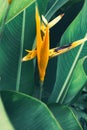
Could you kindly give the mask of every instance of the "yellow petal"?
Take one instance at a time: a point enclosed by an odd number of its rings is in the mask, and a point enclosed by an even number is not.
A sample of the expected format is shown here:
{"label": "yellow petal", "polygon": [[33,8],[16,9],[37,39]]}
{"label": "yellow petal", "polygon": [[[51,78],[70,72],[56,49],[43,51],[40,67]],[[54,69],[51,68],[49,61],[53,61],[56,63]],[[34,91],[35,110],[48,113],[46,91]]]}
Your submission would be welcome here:
{"label": "yellow petal", "polygon": [[45,25],[49,24],[48,23],[48,22],[44,16],[42,14],[42,19]]}
{"label": "yellow petal", "polygon": [[[49,56],[49,30],[48,25],[46,26],[43,22],[41,25],[40,20],[40,18],[37,6],[36,8],[36,38],[37,52],[37,60],[39,72],[41,82],[42,81],[44,81],[45,74],[48,62]],[[41,36],[41,28],[44,34],[45,35]]]}
{"label": "yellow petal", "polygon": [[[37,52],[37,60],[39,72],[41,82],[42,81],[44,81],[45,74],[48,62],[49,56],[49,28],[47,24],[46,26],[43,22],[41,25],[40,20],[40,18],[37,6],[36,8],[36,38]],[[44,34],[44,36],[41,36],[41,28]]]}
{"label": "yellow petal", "polygon": [[61,20],[64,15],[65,14],[62,14],[58,16],[50,22],[49,23],[49,28],[51,28]]}
{"label": "yellow petal", "polygon": [[70,49],[74,48],[78,46],[86,41],[87,41],[87,33],[86,35],[83,39],[76,41],[72,43]]}
{"label": "yellow petal", "polygon": [[41,48],[40,57],[40,61],[38,61],[38,65],[40,76],[40,80],[43,81],[44,81],[45,73],[46,73],[46,69],[48,64],[49,56],[49,28],[47,25],[46,30],[46,32],[44,40]]}
{"label": "yellow petal", "polygon": [[31,60],[36,57],[37,51],[38,50],[33,50],[31,51],[29,50],[25,50],[29,53],[24,57],[23,57],[22,61],[26,61]]}
{"label": "yellow petal", "polygon": [[69,45],[66,45],[61,47],[57,47],[49,50],[49,57],[52,58],[59,55],[64,53],[80,45],[81,44],[83,44],[86,40],[87,42],[87,33],[86,36],[82,39],[78,40],[74,42]]}
{"label": "yellow petal", "polygon": [[41,26],[39,12],[37,6],[36,7],[36,41],[37,53],[38,60],[39,58],[40,52],[42,44],[41,31]]}

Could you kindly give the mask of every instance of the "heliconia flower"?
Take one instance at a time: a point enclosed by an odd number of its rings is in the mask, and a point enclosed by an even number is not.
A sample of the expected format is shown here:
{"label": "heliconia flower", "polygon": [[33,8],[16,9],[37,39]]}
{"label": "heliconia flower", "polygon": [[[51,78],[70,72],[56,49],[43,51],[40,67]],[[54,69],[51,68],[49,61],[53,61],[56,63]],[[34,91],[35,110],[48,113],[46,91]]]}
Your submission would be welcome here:
{"label": "heliconia flower", "polygon": [[35,14],[36,18],[36,49],[30,50],[25,50],[29,53],[24,57],[23,57],[22,61],[27,61],[32,59],[36,57],[37,57],[38,69],[39,69],[40,81],[42,81],[43,83],[45,75],[46,71],[46,70],[48,63],[49,58],[51,58],[66,52],[72,49],[86,41],[87,41],[87,36],[84,38],[80,40],[74,42],[68,45],[62,46],[63,47],[58,47],[51,49],[50,48],[50,42],[49,33],[49,29],[55,25],[63,16],[65,14],[62,14],[55,18],[55,19],[48,23],[48,22],[42,14],[42,21],[41,21],[39,13],[37,6],[36,7],[36,16]]}

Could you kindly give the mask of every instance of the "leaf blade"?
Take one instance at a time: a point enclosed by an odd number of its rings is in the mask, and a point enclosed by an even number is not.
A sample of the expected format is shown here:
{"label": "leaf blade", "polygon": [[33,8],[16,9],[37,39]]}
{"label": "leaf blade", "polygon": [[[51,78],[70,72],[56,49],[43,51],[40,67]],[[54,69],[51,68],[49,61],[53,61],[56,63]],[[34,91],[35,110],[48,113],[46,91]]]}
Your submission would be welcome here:
{"label": "leaf blade", "polygon": [[[55,102],[57,98],[57,97],[59,94],[65,81],[66,81],[66,78],[74,61],[74,60],[79,49],[79,47],[78,47],[74,49],[69,52],[66,53],[58,57],[58,65],[57,63],[58,67],[57,70],[56,81],[54,87],[54,89],[50,97],[49,101]],[[76,40],[77,39],[81,39],[86,33],[87,31],[86,24],[87,26],[86,22],[85,18],[82,22],[81,20],[84,14],[84,19],[86,16],[86,12],[85,14],[87,3],[87,1],[85,1],[85,2],[82,9],[79,14],[74,20],[64,33],[61,39],[60,44],[63,45],[65,43],[71,43],[71,42]],[[83,58],[86,54],[86,51],[85,51],[87,47],[86,46],[86,42],[79,57],[80,59],[83,55]],[[60,76],[61,74],[62,76],[62,77]],[[80,27],[82,28],[79,28]]]}
{"label": "leaf blade", "polygon": [[[16,1],[18,0],[12,0],[12,2],[10,6],[10,7],[7,18],[6,23],[10,22],[10,21],[23,11],[23,10],[31,5],[36,1],[34,0],[27,0],[29,1],[25,0]],[[3,12],[0,18],[0,23],[1,23]],[[4,11],[4,8],[1,10]],[[0,2],[1,2],[1,1],[0,0]],[[1,4],[0,3],[0,5],[1,5]]]}
{"label": "leaf blade", "polygon": [[3,104],[1,97],[0,98],[0,129],[5,130],[9,129],[10,130],[15,130],[12,125],[8,117]]}
{"label": "leaf blade", "polygon": [[[7,112],[11,121],[12,121],[12,123],[16,130],[22,129],[24,130],[28,129],[37,130],[39,129],[46,130],[49,128],[50,129],[58,130],[62,130],[60,126],[53,115],[50,111],[45,104],[34,98],[24,94],[20,93],[18,93],[10,91],[2,91],[1,93],[1,97],[4,104]],[[51,122],[53,123],[50,123]]]}
{"label": "leaf blade", "polygon": [[69,129],[74,130],[83,130],[76,116],[73,112],[71,108],[67,106],[55,104],[53,104],[51,105],[50,103],[49,107],[58,121],[61,125],[64,130],[71,130]]}

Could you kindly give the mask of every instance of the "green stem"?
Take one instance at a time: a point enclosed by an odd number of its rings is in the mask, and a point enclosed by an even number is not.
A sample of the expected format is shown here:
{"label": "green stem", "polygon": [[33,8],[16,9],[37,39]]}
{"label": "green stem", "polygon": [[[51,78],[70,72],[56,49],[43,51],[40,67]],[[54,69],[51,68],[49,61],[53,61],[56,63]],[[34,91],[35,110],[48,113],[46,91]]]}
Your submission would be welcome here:
{"label": "green stem", "polygon": [[42,99],[43,89],[43,81],[40,81],[40,95],[39,99],[41,100]]}
{"label": "green stem", "polygon": [[17,78],[16,87],[16,91],[19,91],[20,81],[21,77],[21,73],[22,63],[21,61],[23,52],[24,41],[24,37],[25,27],[25,22],[26,14],[26,10],[24,10],[23,15],[22,29],[21,40],[20,52],[19,56],[19,60],[18,64],[19,62],[18,67]]}

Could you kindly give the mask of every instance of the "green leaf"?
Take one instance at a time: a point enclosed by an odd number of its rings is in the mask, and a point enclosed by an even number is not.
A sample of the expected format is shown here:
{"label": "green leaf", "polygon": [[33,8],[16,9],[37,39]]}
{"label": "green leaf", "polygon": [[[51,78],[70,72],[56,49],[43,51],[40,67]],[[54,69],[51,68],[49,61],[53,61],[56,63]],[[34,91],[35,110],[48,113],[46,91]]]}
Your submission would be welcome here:
{"label": "green leaf", "polygon": [[[58,2],[61,3],[56,5],[55,1],[53,1],[54,4],[50,8],[47,13],[48,14],[49,12],[49,17],[51,18],[50,16],[51,12],[50,10],[54,7],[55,12],[56,10],[58,11],[54,14],[52,18],[52,19],[59,15],[59,14],[63,13],[65,14],[64,16],[59,23],[56,24],[50,31],[50,48],[58,46],[57,45],[57,44],[61,37],[64,32],[69,25],[74,19],[77,15],[83,6],[84,0],[80,0],[76,1],[75,0],[71,1],[69,1],[64,4],[65,1],[62,0]],[[46,101],[49,97],[53,89],[55,82],[56,77],[57,63],[57,58],[57,57],[50,60],[49,61],[48,67],[47,68],[46,75],[44,83],[44,97]],[[61,7],[62,8],[59,8],[57,7]],[[75,8],[75,10],[72,9]],[[54,12],[53,9],[52,11]],[[57,10],[57,9],[58,8],[59,9]]]}
{"label": "green leaf", "polygon": [[[76,64],[79,58],[80,58],[86,55],[87,54],[86,51],[87,47],[85,42],[85,46],[84,43],[81,47],[77,47],[70,51],[58,57],[57,70],[56,80],[53,91],[49,100],[51,101],[49,102],[56,102],[60,101],[58,99],[59,94],[61,93],[62,87],[65,88],[66,88],[68,83],[69,83],[70,77],[73,71]],[[79,14],[74,20],[64,33],[62,37],[60,42],[61,46],[67,43],[68,44],[79,39],[83,38],[87,32],[87,23],[86,16],[87,18],[86,10],[87,4],[87,0],[85,0],[84,6],[83,7]],[[81,19],[84,17],[84,20]],[[77,55],[77,59],[76,61],[76,57]],[[72,69],[72,72],[71,71]]]}
{"label": "green leaf", "polygon": [[1,98],[3,102],[5,108],[10,120],[11,120],[12,124],[16,130],[25,130],[29,129],[36,130],[46,130],[50,129],[55,130],[62,130],[59,124],[56,120],[52,113],[51,112],[45,104],[34,98],[24,94],[20,93],[13,92],[9,91],[2,91],[1,94]]}
{"label": "green leaf", "polygon": [[63,6],[67,3],[68,3],[69,0],[60,0],[62,1],[56,0],[49,10],[48,11],[45,16],[47,18],[48,22],[55,13],[57,11]]}
{"label": "green leaf", "polygon": [[[20,56],[22,52],[21,47],[21,45],[25,50],[26,46],[32,46],[32,41],[34,36],[34,31],[32,31],[33,33],[31,38],[29,39],[28,38],[28,31],[30,31],[26,29],[27,28],[31,25],[27,23],[25,27],[25,30],[25,31],[27,35],[24,35],[24,46],[23,46],[22,46],[21,41],[22,37],[22,27],[23,15],[22,13],[19,15],[13,20],[6,25],[5,30],[3,34],[3,36],[0,43],[0,60],[1,58],[0,67],[0,78],[1,76],[0,85],[0,89],[9,89],[13,90],[17,89],[14,87],[20,87],[16,85],[17,83],[18,66],[19,62],[22,64],[22,68],[23,68],[21,72],[20,72],[22,76],[21,75],[20,83],[21,89],[19,89],[23,91],[27,90],[28,93],[31,93],[32,89],[34,85],[33,81],[33,77],[34,73],[33,74],[34,67],[33,62],[27,64],[26,67],[24,66],[26,65],[22,63],[20,58],[22,57]],[[28,9],[34,12],[34,6],[30,8]],[[34,20],[34,14],[33,17],[31,20],[32,24]],[[23,72],[25,69],[26,68],[28,68],[26,72],[25,70],[25,75]],[[31,41],[29,45],[28,41],[29,40]],[[34,30],[34,25],[32,27]],[[28,20],[28,17],[25,19]],[[29,73],[31,73],[30,77],[29,74]],[[27,15],[29,14],[28,12]],[[22,88],[23,86],[23,90]],[[28,76],[25,76],[26,75]]]}
{"label": "green leaf", "polygon": [[85,58],[80,59],[77,64],[76,67],[77,68],[75,68],[70,81],[69,83],[69,87],[68,85],[67,90],[65,90],[65,92],[62,97],[63,103],[69,103],[73,100],[75,100],[75,99],[78,94],[79,93],[80,93],[87,82],[87,76],[84,70],[83,64],[84,62],[87,58],[87,57],[83,57]]}
{"label": "green leaf", "polygon": [[7,0],[3,1],[4,0],[0,0],[0,26],[1,28],[1,23],[3,23],[3,20],[5,16],[8,6],[9,6]]}
{"label": "green leaf", "polygon": [[[16,0],[12,0],[12,3],[11,3],[8,15],[6,22],[9,22],[10,21],[20,13],[26,8],[28,7],[36,1],[34,0],[19,0],[21,1]],[[3,8],[0,8],[0,11],[1,9],[2,13],[0,13],[0,23],[1,23],[4,13],[5,13],[4,9],[5,9],[3,5],[2,7],[2,3],[4,6],[4,4],[3,0],[0,0],[0,6]]]}
{"label": "green leaf", "polygon": [[[51,43],[51,47],[53,47],[60,46],[59,42],[60,40],[62,35],[63,35],[65,31],[71,23],[79,13],[81,10],[84,4],[84,0],[76,0],[78,1],[75,0],[71,0],[69,1],[65,4],[54,14],[53,18],[54,18],[59,15],[59,14],[64,13],[64,15],[62,19],[51,29],[50,33]],[[74,9],[75,7],[75,11]]]}
{"label": "green leaf", "polygon": [[77,118],[70,107],[66,106],[58,106],[58,104],[51,104],[53,105],[49,105],[49,107],[53,113],[57,120],[61,125],[63,130],[83,130]]}
{"label": "green leaf", "polygon": [[1,97],[0,98],[0,129],[3,130],[8,130],[6,129],[10,130],[14,130],[13,126],[12,126],[10,121],[4,108],[3,103]]}
{"label": "green leaf", "polygon": [[[26,63],[21,62],[22,57],[26,54],[25,49],[32,49],[35,37],[35,3],[33,3],[25,10],[21,14],[17,16],[7,24],[6,24],[4,33],[2,34],[2,38],[0,42],[0,90],[7,90],[7,89],[20,91],[25,92],[29,94],[33,94],[32,93],[34,86],[34,74],[35,64],[33,60],[32,61],[24,62]],[[46,8],[48,1],[42,2],[44,1],[39,0],[37,1],[40,8],[40,12],[41,10],[44,14],[44,12],[46,9]],[[44,3],[43,8],[41,8],[42,3]]]}

